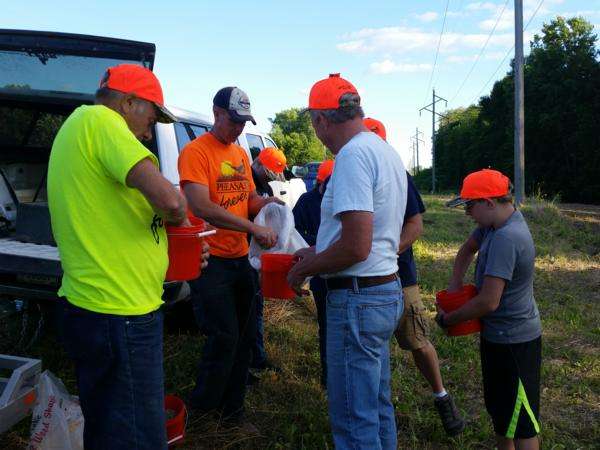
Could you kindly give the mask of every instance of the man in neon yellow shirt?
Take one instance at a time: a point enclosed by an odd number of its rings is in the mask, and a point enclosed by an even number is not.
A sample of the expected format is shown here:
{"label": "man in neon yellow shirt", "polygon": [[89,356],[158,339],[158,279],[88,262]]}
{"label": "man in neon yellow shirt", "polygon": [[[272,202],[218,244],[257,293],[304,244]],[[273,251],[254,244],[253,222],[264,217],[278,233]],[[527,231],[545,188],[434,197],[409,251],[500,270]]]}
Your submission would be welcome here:
{"label": "man in neon yellow shirt", "polygon": [[186,221],[184,197],[159,172],[157,159],[139,140],[151,138],[155,121],[172,122],[172,116],[164,107],[162,91],[158,79],[149,70],[137,65],[125,64],[108,69],[96,94],[96,105],[78,107],[67,119],[59,131],[52,147],[48,170],[48,193],[53,232],[58,246],[64,273],[59,295],[65,297],[63,330],[65,347],[75,362],[80,400],[85,420],[84,441],[85,449],[166,449],[163,379],[162,328],[162,286],[168,265],[167,244],[164,222],[180,225]]}

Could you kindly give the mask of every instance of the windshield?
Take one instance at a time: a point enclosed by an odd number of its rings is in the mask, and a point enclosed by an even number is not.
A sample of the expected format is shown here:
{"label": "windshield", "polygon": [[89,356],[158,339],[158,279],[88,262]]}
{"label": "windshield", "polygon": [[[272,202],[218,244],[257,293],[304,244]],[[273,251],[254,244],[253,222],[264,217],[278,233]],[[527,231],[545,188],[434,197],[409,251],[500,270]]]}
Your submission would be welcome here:
{"label": "windshield", "polygon": [[122,63],[140,64],[136,61],[132,61],[113,59],[43,53],[34,54],[23,52],[6,51],[2,50],[0,54],[0,93],[22,93],[26,94],[35,91],[39,91],[84,94],[94,94],[98,88],[100,80],[107,68]]}

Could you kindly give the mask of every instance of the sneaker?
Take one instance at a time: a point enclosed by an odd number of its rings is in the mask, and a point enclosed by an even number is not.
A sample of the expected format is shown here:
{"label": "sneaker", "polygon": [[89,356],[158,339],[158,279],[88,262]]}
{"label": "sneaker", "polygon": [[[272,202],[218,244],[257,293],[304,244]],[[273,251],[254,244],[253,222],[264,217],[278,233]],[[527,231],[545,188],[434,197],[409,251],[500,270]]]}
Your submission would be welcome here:
{"label": "sneaker", "polygon": [[232,413],[223,412],[220,424],[223,428],[228,429],[237,429],[241,431],[247,435],[259,436],[260,432],[258,428],[252,423],[247,420],[244,407]]}
{"label": "sneaker", "polygon": [[434,403],[439,415],[446,433],[451,437],[456,436],[462,432],[465,427],[465,423],[458,410],[451,396],[448,394],[443,397],[434,399]]}

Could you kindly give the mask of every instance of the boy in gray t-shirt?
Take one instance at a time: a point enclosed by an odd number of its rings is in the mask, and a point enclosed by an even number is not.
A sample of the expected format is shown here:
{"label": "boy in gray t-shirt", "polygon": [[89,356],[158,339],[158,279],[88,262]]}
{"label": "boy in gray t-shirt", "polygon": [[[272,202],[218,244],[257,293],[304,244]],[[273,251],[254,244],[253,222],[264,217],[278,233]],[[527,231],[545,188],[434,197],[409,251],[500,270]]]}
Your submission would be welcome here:
{"label": "boy in gray t-shirt", "polygon": [[535,250],[532,237],[523,215],[513,206],[509,179],[498,171],[486,169],[470,174],[464,179],[460,197],[448,203],[448,206],[465,205],[466,212],[479,226],[461,247],[457,254],[448,291],[460,291],[468,267],[477,253],[475,276],[478,295],[460,308],[448,313],[440,310],[435,321],[443,328],[468,320],[480,318],[483,325],[480,348],[485,404],[493,423],[499,449],[538,449],[541,351],[541,323],[533,292]]}

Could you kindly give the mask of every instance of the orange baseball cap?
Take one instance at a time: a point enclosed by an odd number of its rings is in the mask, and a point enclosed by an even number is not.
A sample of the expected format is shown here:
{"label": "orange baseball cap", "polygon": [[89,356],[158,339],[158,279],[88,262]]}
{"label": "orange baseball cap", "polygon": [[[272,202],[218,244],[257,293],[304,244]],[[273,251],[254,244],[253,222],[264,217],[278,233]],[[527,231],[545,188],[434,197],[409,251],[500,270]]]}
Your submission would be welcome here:
{"label": "orange baseball cap", "polygon": [[121,64],[107,69],[100,83],[100,87],[106,87],[127,94],[133,94],[140,98],[151,102],[156,106],[158,114],[158,121],[164,123],[171,123],[176,121],[176,117],[165,107],[162,89],[159,81],[152,71],[142,66],[134,64]]}
{"label": "orange baseball cap", "polygon": [[455,207],[464,204],[470,200],[501,197],[507,195],[511,192],[511,183],[508,177],[496,170],[490,169],[485,169],[471,173],[465,177],[460,194],[460,196],[445,204],[450,207]]}
{"label": "orange baseball cap", "polygon": [[277,148],[271,147],[266,147],[259,153],[258,158],[264,167],[276,173],[283,173],[287,162],[286,158],[283,152]]}
{"label": "orange baseball cap", "polygon": [[382,122],[372,118],[366,118],[364,119],[363,120],[363,124],[372,132],[376,134],[382,138],[384,140],[386,140],[386,130]]}
{"label": "orange baseball cap", "polygon": [[[309,101],[308,110],[319,110],[336,109],[340,107],[340,98],[345,94],[349,93],[358,95],[356,88],[348,81],[340,77],[339,73],[330,74],[328,78],[318,81],[312,87],[309,96]],[[360,97],[358,100],[358,105],[360,105]]]}
{"label": "orange baseball cap", "polygon": [[322,183],[332,174],[334,167],[334,160],[324,160],[319,166],[317,173],[316,179],[318,183]]}

